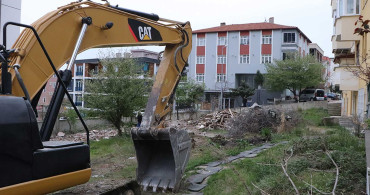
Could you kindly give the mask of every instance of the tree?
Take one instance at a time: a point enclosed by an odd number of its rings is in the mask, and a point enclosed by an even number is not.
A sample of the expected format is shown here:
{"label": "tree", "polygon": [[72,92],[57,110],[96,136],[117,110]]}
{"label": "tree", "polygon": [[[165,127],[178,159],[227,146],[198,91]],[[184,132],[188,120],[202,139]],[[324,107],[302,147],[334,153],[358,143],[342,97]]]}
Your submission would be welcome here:
{"label": "tree", "polygon": [[258,87],[262,86],[264,82],[264,76],[259,72],[261,71],[257,70],[256,77],[254,78],[255,82],[256,83]]}
{"label": "tree", "polygon": [[[271,89],[276,90],[280,90],[289,89],[293,93],[295,97],[299,96],[302,90],[307,87],[313,87],[318,85],[323,82],[322,75],[323,66],[310,55],[301,58],[298,54],[294,58],[290,58],[283,60],[277,60],[273,63],[267,64],[266,65],[267,74],[265,75],[267,84]],[[297,89],[299,92],[297,95]]]}
{"label": "tree", "polygon": [[101,59],[101,63],[104,68],[98,74],[94,75],[92,79],[86,83],[86,87],[88,94],[85,95],[85,101],[90,108],[96,109],[99,115],[112,123],[117,129],[119,136],[122,136],[122,117],[127,117],[134,116],[134,112],[144,107],[146,103],[151,84],[151,80],[144,76],[144,73],[141,66],[137,64],[135,60],[126,58],[107,58]]}
{"label": "tree", "polygon": [[195,103],[202,100],[204,93],[205,86],[202,84],[197,83],[193,80],[188,80],[190,81],[184,82],[179,84],[176,90],[176,100],[177,108],[191,108],[191,111],[195,111],[198,109],[195,107]]}
{"label": "tree", "polygon": [[239,86],[239,87],[231,89],[231,96],[236,96],[234,97],[240,96],[242,99],[244,108],[247,104],[247,98],[253,95],[254,95],[255,91],[254,89],[250,88],[246,82],[244,81],[242,81]]}

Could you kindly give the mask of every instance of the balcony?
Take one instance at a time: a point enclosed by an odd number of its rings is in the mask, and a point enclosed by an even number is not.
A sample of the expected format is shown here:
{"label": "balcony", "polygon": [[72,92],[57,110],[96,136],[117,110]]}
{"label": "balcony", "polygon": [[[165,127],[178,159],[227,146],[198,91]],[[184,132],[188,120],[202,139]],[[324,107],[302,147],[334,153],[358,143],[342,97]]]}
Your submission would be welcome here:
{"label": "balcony", "polygon": [[334,25],[335,30],[335,34],[332,37],[332,43],[333,53],[336,54],[343,54],[344,52],[351,53],[351,49],[354,45],[354,41],[359,41],[361,37],[356,34],[354,34],[354,29],[361,26],[360,25],[360,24],[355,25],[356,20],[358,19],[358,15],[352,15],[350,16],[340,16],[342,17],[336,19]]}

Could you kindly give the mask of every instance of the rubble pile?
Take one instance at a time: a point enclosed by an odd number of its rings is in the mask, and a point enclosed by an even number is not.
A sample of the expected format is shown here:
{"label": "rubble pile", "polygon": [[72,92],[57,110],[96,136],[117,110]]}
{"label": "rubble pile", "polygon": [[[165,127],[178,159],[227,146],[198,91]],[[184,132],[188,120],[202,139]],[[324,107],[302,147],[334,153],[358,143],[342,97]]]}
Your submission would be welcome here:
{"label": "rubble pile", "polygon": [[228,109],[226,109],[224,110],[208,114],[202,117],[198,120],[197,128],[200,129],[215,129],[220,128],[224,129],[226,127],[225,125],[226,121],[230,118],[232,118],[237,115],[237,113]]}
{"label": "rubble pile", "polygon": [[[63,132],[58,132],[58,134],[54,137],[51,138],[51,140],[56,141],[70,141],[81,142],[86,141],[86,134],[85,132],[83,133],[67,134]],[[89,132],[89,136],[91,141],[99,141],[103,139],[108,139],[117,135],[117,130],[113,129],[109,129],[107,130],[90,130]]]}

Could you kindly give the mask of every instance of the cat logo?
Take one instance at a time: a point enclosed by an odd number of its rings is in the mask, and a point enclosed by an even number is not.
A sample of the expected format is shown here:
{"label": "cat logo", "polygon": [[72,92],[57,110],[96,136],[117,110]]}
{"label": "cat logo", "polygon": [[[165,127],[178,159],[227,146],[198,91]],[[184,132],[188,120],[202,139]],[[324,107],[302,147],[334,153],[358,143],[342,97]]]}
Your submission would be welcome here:
{"label": "cat logo", "polygon": [[151,33],[151,27],[145,27],[139,26],[138,28],[139,36],[140,40],[152,40]]}
{"label": "cat logo", "polygon": [[132,19],[129,18],[128,21],[129,26],[129,30],[133,37],[136,42],[155,41],[162,41],[162,38],[159,31],[150,25],[143,22]]}

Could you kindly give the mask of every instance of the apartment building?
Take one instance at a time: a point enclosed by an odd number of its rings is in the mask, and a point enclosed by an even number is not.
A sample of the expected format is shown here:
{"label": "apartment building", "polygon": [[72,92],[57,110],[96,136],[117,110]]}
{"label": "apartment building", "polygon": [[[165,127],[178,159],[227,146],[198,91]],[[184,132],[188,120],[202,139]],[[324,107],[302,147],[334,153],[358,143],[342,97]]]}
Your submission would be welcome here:
{"label": "apartment building", "polygon": [[[18,22],[19,24],[21,17],[21,0],[1,0],[0,9],[0,21],[1,29],[5,23],[8,22]],[[10,49],[18,37],[20,33],[20,27],[14,26],[12,26],[7,28],[7,43],[6,47]],[[0,33],[0,41],[2,44],[3,40],[3,33]]]}
{"label": "apartment building", "polygon": [[[360,88],[358,97],[359,99],[359,105],[360,107],[362,101],[364,106],[358,110],[362,111],[360,110],[362,109],[363,110],[363,114],[364,118],[369,118],[370,116],[370,94],[369,96],[370,87],[369,83],[370,79],[369,75],[370,71],[369,66],[370,68],[370,61],[368,56],[370,55],[369,51],[370,43],[370,39],[368,33],[358,33],[359,41],[359,42],[356,46],[356,52],[358,52],[358,55],[356,55],[356,62],[362,67],[361,70],[367,75],[366,82],[362,79],[359,84]],[[370,20],[370,6],[368,0],[361,0],[360,3],[360,12],[362,16],[362,21],[357,21],[361,26],[363,21],[369,20]],[[369,26],[364,25],[366,26],[360,28],[363,30],[369,30]],[[369,193],[369,189],[368,187],[367,193]],[[361,93],[362,89],[365,92]],[[369,182],[368,185],[369,187]]]}
{"label": "apartment building", "polygon": [[332,8],[333,26],[332,46],[334,57],[334,63],[338,63],[340,65],[335,70],[336,74],[340,75],[340,82],[339,87],[342,92],[342,115],[347,116],[358,116],[363,117],[366,105],[365,106],[364,98],[366,96],[366,84],[352,73],[354,70],[358,69],[360,56],[359,48],[360,36],[354,34],[354,30],[362,24],[354,25],[358,19],[365,1],[355,0],[332,0],[331,3]]}
{"label": "apartment building", "polygon": [[[200,83],[204,83],[206,87],[205,94],[205,102],[202,109],[212,109],[215,107],[223,108],[228,107],[237,107],[241,105],[241,100],[237,98],[224,97],[231,89],[239,86],[243,80],[251,87],[257,88],[254,78],[258,69],[262,74],[266,73],[264,64],[273,62],[273,60],[281,60],[286,58],[289,53],[296,52],[303,56],[309,54],[309,45],[311,41],[298,27],[282,25],[274,23],[274,18],[270,18],[268,22],[227,25],[221,22],[220,26],[193,31],[193,41],[192,50],[189,59],[189,65],[188,78],[193,79]],[[286,96],[280,92],[273,93],[264,90],[262,94],[259,92],[260,103],[264,104],[275,97]],[[257,94],[251,97],[250,103],[256,102]]]}
{"label": "apartment building", "polygon": [[[100,59],[96,58],[88,59],[76,60],[72,68],[72,81],[68,87],[68,90],[73,98],[75,105],[84,108],[90,108],[83,100],[83,96],[85,92],[85,84],[88,80],[93,79],[94,74],[98,74],[96,73],[104,67],[101,64]],[[138,64],[143,66],[143,69],[150,77],[154,76],[159,67],[158,53],[152,51],[141,49],[137,49],[135,50],[131,50],[131,53],[117,53],[116,56],[118,58],[131,58],[135,60]]]}

